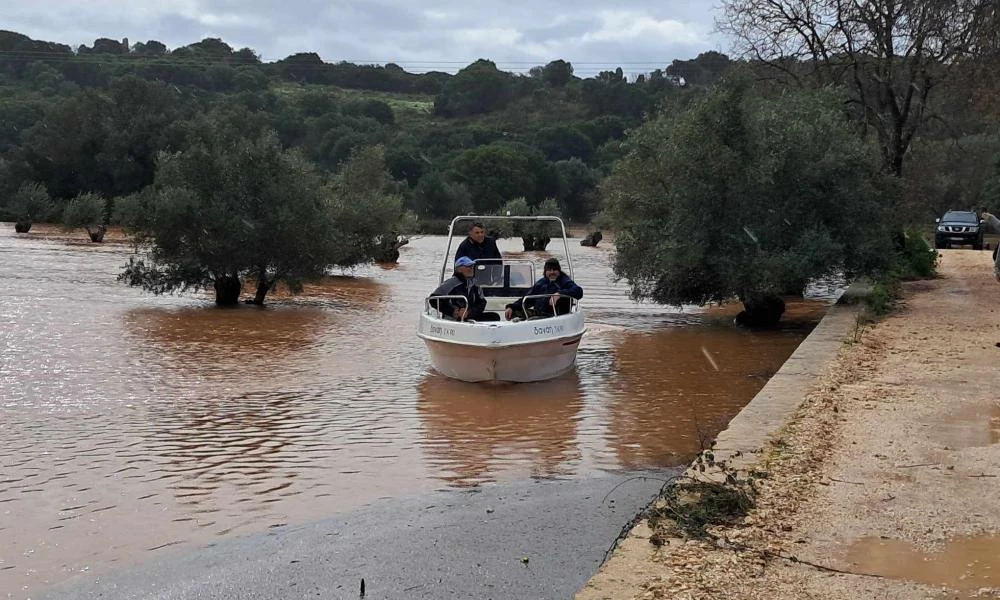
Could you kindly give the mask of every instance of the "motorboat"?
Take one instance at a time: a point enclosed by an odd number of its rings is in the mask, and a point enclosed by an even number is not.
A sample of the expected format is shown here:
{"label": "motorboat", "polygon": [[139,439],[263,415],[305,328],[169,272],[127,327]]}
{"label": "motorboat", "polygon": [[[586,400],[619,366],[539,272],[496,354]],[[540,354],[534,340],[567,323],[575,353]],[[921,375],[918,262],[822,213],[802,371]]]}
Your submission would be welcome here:
{"label": "motorboat", "polygon": [[[487,300],[486,312],[495,312],[502,317],[500,321],[457,320],[440,312],[435,301],[452,298],[464,300],[461,296],[428,296],[425,300],[418,327],[418,336],[424,340],[429,352],[433,368],[443,376],[468,382],[530,382],[552,379],[574,368],[578,347],[586,330],[584,315],[576,299],[570,298],[568,311],[545,317],[534,316],[527,310],[509,320],[503,320],[506,305],[523,298],[525,307],[536,297],[528,295],[537,277],[534,263],[530,258],[505,256],[501,259],[483,259],[475,261],[474,278]],[[443,283],[453,272],[452,242],[456,224],[462,222],[507,220],[518,221],[549,221],[558,224],[565,252],[564,273],[573,278],[573,267],[564,222],[556,216],[478,216],[468,215],[454,218],[449,227],[448,242],[439,282]]]}

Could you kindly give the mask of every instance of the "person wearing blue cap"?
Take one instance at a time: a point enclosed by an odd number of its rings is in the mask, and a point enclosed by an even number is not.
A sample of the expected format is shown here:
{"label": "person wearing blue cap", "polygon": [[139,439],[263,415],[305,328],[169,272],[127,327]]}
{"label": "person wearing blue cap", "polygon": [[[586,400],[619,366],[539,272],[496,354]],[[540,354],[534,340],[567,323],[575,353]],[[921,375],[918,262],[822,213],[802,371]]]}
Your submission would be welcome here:
{"label": "person wearing blue cap", "polygon": [[432,292],[431,296],[461,296],[465,298],[465,302],[457,298],[443,298],[431,301],[431,305],[444,315],[459,321],[473,320],[478,321],[501,321],[500,315],[492,312],[485,312],[487,302],[481,290],[474,282],[474,269],[475,261],[469,257],[461,256],[455,262],[455,270],[453,276],[445,281],[436,289]]}

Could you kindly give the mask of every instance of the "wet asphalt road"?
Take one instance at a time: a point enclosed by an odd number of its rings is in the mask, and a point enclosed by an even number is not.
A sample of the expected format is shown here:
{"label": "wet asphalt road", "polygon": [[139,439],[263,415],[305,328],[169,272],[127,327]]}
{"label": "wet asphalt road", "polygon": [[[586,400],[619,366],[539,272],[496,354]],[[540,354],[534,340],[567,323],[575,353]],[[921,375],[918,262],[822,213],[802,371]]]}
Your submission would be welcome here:
{"label": "wet asphalt road", "polygon": [[489,599],[570,599],[599,567],[603,556],[624,525],[653,498],[671,471],[661,471],[621,485],[605,500],[605,495],[630,476],[618,474],[562,481],[533,481],[485,486],[468,491],[440,491],[411,498],[383,500],[353,512],[304,525],[274,527],[267,532],[232,539],[98,577],[90,573],[31,597],[45,600],[122,599],[360,599],[360,582],[366,580],[366,600],[466,598]]}

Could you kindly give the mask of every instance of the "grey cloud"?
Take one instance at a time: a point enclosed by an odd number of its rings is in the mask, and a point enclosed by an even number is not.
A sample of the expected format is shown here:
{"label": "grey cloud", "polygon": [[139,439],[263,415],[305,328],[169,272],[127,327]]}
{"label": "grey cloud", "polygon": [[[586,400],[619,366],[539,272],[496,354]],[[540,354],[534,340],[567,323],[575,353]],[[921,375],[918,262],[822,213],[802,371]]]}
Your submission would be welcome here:
{"label": "grey cloud", "polygon": [[623,5],[596,0],[553,1],[519,0],[484,3],[461,0],[340,0],[161,0],[156,4],[74,0],[8,0],[0,5],[0,21],[7,27],[37,38],[77,45],[91,44],[96,37],[128,38],[132,41],[159,40],[173,48],[209,37],[220,37],[234,47],[251,46],[266,60],[276,60],[297,52],[317,51],[325,60],[393,61],[412,71],[435,69],[453,71],[480,57],[492,59],[503,69],[526,71],[529,66],[560,58],[573,61],[579,74],[587,77],[606,65],[640,62],[669,64],[670,60],[690,58],[706,50],[725,50],[726,41],[713,34],[714,3],[708,0],[635,0]]}

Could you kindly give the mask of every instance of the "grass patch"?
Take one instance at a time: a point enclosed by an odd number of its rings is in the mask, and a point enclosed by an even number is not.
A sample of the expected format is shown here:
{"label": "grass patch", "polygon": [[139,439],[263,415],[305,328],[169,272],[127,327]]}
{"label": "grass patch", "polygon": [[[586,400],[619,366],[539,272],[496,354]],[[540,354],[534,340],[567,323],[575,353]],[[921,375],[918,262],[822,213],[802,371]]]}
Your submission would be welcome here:
{"label": "grass patch", "polygon": [[892,265],[888,272],[874,280],[866,300],[869,310],[874,317],[884,316],[894,309],[900,297],[901,282],[934,278],[937,274],[937,264],[940,256],[922,232],[914,230],[905,232],[903,242],[897,251]]}
{"label": "grass patch", "polygon": [[663,490],[659,502],[649,510],[648,517],[650,525],[656,533],[650,541],[660,546],[664,541],[663,534],[679,535],[690,538],[701,539],[712,537],[707,528],[713,526],[738,524],[755,506],[758,492],[757,481],[766,475],[755,471],[743,474],[720,461],[716,461],[712,450],[705,450],[696,458],[692,467],[699,473],[711,472],[711,476],[705,478],[685,476],[676,479]]}

